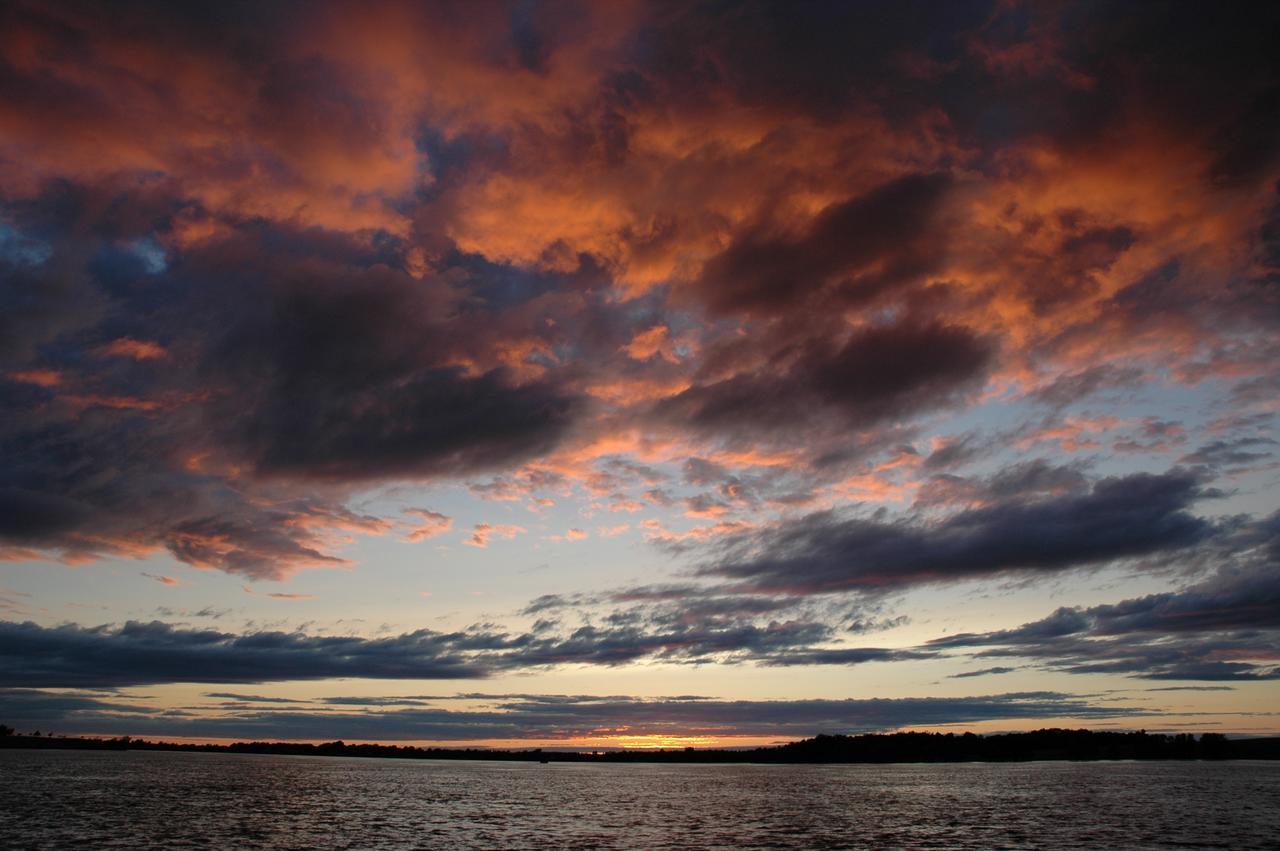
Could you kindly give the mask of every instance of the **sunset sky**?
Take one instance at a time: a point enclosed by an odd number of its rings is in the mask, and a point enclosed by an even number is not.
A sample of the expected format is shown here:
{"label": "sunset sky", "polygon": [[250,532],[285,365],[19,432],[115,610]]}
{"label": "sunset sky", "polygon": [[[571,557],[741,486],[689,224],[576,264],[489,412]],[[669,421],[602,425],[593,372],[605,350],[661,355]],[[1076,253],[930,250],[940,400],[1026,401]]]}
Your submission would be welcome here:
{"label": "sunset sky", "polygon": [[314,3],[7,3],[0,7],[0,723],[67,734],[588,746],[756,744],[834,733],[912,729],[995,731],[1057,726],[1277,735],[1280,718],[1280,6],[1259,3],[609,2]]}

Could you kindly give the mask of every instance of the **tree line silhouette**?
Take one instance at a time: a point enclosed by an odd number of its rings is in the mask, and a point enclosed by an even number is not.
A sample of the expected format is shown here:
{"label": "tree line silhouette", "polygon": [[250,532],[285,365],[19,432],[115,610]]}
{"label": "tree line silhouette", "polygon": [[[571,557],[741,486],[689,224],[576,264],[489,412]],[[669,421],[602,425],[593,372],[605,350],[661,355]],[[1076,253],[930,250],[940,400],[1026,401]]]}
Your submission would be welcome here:
{"label": "tree line silhouette", "polygon": [[125,736],[116,738],[63,737],[17,734],[14,729],[0,724],[0,748],[139,750],[395,758],[570,762],[771,763],[1008,762],[1042,760],[1165,760],[1280,759],[1280,738],[1230,739],[1218,733],[1178,734],[1052,729],[989,735],[913,732],[853,735],[823,735],[787,744],[746,749],[602,750],[589,751],[528,749],[448,748],[374,744],[271,742],[242,742],[226,745],[152,741]]}

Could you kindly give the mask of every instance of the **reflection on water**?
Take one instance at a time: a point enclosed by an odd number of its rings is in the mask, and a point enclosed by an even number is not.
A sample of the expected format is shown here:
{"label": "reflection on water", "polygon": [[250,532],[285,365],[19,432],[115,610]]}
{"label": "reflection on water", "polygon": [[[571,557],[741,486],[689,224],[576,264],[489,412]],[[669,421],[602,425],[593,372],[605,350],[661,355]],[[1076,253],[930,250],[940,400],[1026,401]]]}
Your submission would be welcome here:
{"label": "reflection on water", "polygon": [[604,765],[408,761],[150,752],[0,751],[0,846],[7,848],[258,848],[262,849],[489,848],[1038,848],[1276,848],[1280,831],[1280,764],[1257,762],[1209,763],[1058,763],[856,766]]}

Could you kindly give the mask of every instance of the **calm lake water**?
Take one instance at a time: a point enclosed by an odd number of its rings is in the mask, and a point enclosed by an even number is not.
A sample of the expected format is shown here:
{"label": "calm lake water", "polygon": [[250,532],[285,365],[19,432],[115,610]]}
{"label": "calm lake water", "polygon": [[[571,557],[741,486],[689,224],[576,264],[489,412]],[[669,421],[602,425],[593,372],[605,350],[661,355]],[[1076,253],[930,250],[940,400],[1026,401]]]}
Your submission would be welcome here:
{"label": "calm lake water", "polygon": [[404,848],[1054,848],[1280,848],[1280,763],[1050,763],[866,766],[598,765],[409,761],[216,754],[0,751],[0,847],[13,848],[399,849]]}

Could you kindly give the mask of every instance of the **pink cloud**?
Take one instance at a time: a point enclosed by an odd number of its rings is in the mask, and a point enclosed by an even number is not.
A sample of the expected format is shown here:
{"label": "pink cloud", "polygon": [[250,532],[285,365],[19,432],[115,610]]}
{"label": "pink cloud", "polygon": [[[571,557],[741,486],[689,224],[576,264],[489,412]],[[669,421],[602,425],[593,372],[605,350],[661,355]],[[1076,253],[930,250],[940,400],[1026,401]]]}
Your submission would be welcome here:
{"label": "pink cloud", "polygon": [[463,543],[479,548],[486,548],[491,537],[498,537],[506,539],[511,539],[527,531],[524,527],[508,524],[495,524],[481,523],[474,526],[472,537]]}
{"label": "pink cloud", "polygon": [[404,513],[413,515],[423,520],[412,527],[404,539],[407,542],[420,542],[444,534],[452,528],[453,522],[452,518],[444,514],[426,509],[416,508],[405,509]]}

